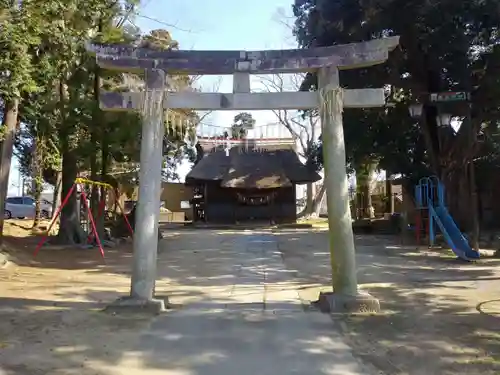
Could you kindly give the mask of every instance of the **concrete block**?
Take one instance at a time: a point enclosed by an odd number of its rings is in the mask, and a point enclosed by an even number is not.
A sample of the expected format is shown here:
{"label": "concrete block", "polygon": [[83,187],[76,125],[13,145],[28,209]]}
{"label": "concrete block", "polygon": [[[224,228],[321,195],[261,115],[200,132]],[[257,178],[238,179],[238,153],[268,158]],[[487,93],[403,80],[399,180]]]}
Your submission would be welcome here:
{"label": "concrete block", "polygon": [[233,74],[233,93],[250,93],[251,89],[250,80],[250,74],[248,73],[244,73],[238,72]]}
{"label": "concrete block", "polygon": [[167,307],[169,306],[168,299],[167,297],[156,298],[149,300],[145,300],[129,296],[120,298],[104,309],[105,312],[120,314],[135,313],[143,313],[157,315],[167,311]]}
{"label": "concrete block", "polygon": [[368,293],[358,292],[358,295],[349,295],[332,292],[325,293],[321,292],[318,300],[312,303],[312,305],[324,313],[339,314],[372,313],[376,313],[380,312],[380,305],[379,301]]}

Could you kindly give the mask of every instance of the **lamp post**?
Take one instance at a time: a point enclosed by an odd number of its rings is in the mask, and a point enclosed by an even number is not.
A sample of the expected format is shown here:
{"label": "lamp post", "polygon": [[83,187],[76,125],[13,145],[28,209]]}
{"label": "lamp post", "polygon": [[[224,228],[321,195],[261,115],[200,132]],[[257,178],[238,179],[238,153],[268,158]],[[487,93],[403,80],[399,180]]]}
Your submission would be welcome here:
{"label": "lamp post", "polygon": [[422,116],[423,110],[423,104],[419,103],[414,103],[409,105],[409,112],[411,117],[414,118],[419,118]]}
{"label": "lamp post", "polygon": [[[465,121],[471,121],[471,116],[470,93],[466,92],[441,92],[437,93],[430,93],[425,103],[414,103],[409,105],[409,113],[412,118],[421,118],[423,114],[424,106],[435,106],[437,115],[436,122],[439,128],[448,128],[452,124],[453,115],[446,111],[451,105],[455,105],[459,103],[466,103]],[[471,199],[472,221],[472,246],[475,251],[479,252],[479,230],[478,207],[478,201],[475,177],[475,169],[473,160],[469,161],[469,183]],[[439,147],[441,147],[441,140],[439,136],[440,132],[438,132],[438,137]]]}
{"label": "lamp post", "polygon": [[437,117],[436,115],[436,119],[438,127],[446,128],[450,126],[451,126],[452,117],[453,116],[447,113],[439,113]]}
{"label": "lamp post", "polygon": [[[438,114],[436,117],[437,126],[445,128],[451,125],[452,117],[454,117],[450,114],[445,112],[443,113],[438,112]],[[409,112],[411,117],[414,118],[419,118],[423,115],[424,104],[419,103],[409,104]]]}

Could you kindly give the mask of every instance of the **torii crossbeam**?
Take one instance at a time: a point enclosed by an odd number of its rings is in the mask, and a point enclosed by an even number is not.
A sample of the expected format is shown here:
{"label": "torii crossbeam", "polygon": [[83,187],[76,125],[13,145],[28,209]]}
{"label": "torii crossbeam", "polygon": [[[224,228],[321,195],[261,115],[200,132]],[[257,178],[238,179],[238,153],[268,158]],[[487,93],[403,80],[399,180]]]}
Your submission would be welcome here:
{"label": "torii crossbeam", "polygon": [[[306,49],[255,51],[186,51],[180,50],[158,51],[123,45],[89,45],[88,50],[96,54],[98,64],[104,68],[127,72],[146,73],[146,92],[102,92],[100,105],[103,110],[120,111],[126,110],[141,111],[144,117],[141,145],[141,161],[139,196],[134,243],[134,263],[130,298],[122,301],[128,306],[155,306],[160,310],[164,308],[164,303],[154,299],[158,239],[157,234],[161,182],[162,142],[164,132],[163,115],[167,109],[230,110],[301,109],[319,108],[322,126],[330,236],[330,246],[334,294],[321,295],[320,299],[330,311],[352,311],[362,307],[375,311],[379,309],[378,301],[367,295],[358,293],[355,260],[355,251],[348,194],[348,186],[342,116],[343,108],[367,108],[385,106],[384,89],[345,90],[340,87],[338,78],[339,70],[360,68],[382,63],[387,60],[389,52],[399,44],[399,37],[390,37],[361,43]],[[312,92],[250,93],[250,74],[261,74],[300,73],[298,72],[318,72],[320,90]],[[233,93],[202,93],[190,91],[173,92],[167,85],[165,73],[191,75],[233,75]]]}

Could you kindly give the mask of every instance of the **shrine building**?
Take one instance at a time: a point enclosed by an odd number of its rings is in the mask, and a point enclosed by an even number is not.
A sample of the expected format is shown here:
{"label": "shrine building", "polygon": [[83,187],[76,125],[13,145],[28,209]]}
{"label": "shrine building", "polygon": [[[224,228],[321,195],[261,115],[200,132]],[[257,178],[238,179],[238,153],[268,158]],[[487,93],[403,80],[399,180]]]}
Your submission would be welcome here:
{"label": "shrine building", "polygon": [[255,139],[229,140],[210,138],[200,138],[198,146],[198,161],[186,177],[186,185],[193,186],[194,196],[192,202],[194,222],[229,224],[249,222],[270,223],[295,223],[297,218],[296,199],[296,185],[311,183],[321,179],[317,172],[303,164],[297,155],[295,143],[292,139]]}

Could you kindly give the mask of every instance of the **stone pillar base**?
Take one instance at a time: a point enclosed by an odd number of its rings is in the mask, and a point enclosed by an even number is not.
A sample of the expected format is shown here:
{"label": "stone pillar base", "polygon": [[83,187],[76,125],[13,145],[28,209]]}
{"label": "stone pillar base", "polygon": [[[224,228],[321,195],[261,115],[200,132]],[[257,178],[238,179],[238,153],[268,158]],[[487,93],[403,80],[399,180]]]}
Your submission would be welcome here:
{"label": "stone pillar base", "polygon": [[167,311],[169,305],[167,297],[157,298],[149,300],[140,299],[135,297],[126,296],[118,299],[104,309],[105,312],[116,313],[141,313],[152,314],[157,315]]}
{"label": "stone pillar base", "polygon": [[326,313],[337,314],[335,313],[343,314],[366,313],[376,313],[380,312],[380,305],[379,301],[368,293],[359,292],[355,296],[331,292],[326,293],[320,293],[318,300],[312,303],[314,307],[318,308],[321,312]]}

